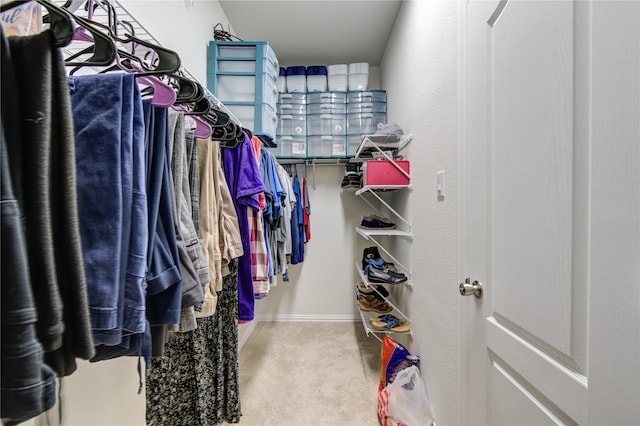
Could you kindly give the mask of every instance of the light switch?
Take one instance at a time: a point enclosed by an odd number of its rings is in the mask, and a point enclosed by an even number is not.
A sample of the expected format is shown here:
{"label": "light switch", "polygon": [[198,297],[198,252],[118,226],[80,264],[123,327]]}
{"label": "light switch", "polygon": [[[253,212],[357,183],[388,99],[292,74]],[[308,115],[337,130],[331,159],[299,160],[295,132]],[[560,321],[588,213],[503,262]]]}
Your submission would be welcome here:
{"label": "light switch", "polygon": [[444,170],[443,170],[436,172],[436,192],[438,199],[440,199],[444,198],[445,193],[444,192]]}

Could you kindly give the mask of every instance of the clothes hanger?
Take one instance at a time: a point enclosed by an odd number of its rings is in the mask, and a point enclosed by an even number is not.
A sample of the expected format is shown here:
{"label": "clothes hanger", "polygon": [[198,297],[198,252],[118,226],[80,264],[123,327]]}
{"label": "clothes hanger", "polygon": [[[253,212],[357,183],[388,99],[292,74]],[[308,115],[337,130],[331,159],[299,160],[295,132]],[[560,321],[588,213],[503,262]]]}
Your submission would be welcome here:
{"label": "clothes hanger", "polygon": [[[74,72],[80,67],[89,66],[106,66],[112,64],[116,56],[116,45],[109,35],[99,30],[96,23],[80,16],[73,15],[73,19],[78,23],[80,27],[75,33],[73,38],[74,40],[91,42],[92,45],[79,52],[70,56],[65,59],[65,66],[75,66]],[[88,53],[92,53],[91,57],[82,61],[73,61],[82,55]]]}
{"label": "clothes hanger", "polygon": [[[54,45],[58,47],[63,47],[68,45],[71,41],[76,30],[76,24],[71,14],[65,10],[46,0],[36,0],[38,4],[44,7],[48,12],[49,29],[52,35]],[[0,6],[0,13],[26,3],[31,0],[15,0]]]}

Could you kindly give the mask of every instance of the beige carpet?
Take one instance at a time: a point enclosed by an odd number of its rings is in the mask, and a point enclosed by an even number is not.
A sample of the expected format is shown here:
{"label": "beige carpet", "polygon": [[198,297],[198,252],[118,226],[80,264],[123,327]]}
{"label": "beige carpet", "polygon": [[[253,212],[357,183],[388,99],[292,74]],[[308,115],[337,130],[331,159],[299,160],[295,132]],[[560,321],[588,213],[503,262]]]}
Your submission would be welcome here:
{"label": "beige carpet", "polygon": [[341,425],[348,426],[378,426],[376,403],[377,399],[377,390],[380,374],[380,342],[374,337],[365,335],[362,324],[358,322],[335,322],[329,323],[307,322],[259,322],[240,352],[240,390],[242,414],[240,425],[281,426]]}

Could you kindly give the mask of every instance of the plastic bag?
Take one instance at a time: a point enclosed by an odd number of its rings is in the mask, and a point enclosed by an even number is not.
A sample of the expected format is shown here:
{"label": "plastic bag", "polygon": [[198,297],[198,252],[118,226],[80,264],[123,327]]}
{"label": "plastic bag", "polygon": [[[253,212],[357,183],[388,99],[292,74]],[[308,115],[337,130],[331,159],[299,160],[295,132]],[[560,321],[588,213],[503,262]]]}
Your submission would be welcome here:
{"label": "plastic bag", "polygon": [[423,380],[418,367],[414,365],[404,369],[398,373],[394,381],[379,392],[378,403],[378,415],[380,421],[383,426],[431,426],[434,420],[432,415],[431,406],[426,387]]}
{"label": "plastic bag", "polygon": [[412,365],[418,364],[419,356],[412,356],[408,350],[395,340],[386,335],[382,342],[381,351],[382,366],[381,367],[381,374],[379,386],[379,390],[384,389],[388,384],[392,382],[398,372]]}

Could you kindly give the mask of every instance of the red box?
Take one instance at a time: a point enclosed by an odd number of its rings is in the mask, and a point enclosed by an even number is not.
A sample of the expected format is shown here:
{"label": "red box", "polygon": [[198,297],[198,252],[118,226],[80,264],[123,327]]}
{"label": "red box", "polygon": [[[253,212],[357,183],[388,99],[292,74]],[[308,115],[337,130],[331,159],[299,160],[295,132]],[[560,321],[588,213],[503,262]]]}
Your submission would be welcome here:
{"label": "red box", "polygon": [[[364,178],[364,184],[370,186],[408,186],[410,183],[410,162],[407,160],[399,160],[393,161],[385,160],[370,160],[365,163]],[[406,176],[402,171],[406,172]]]}

